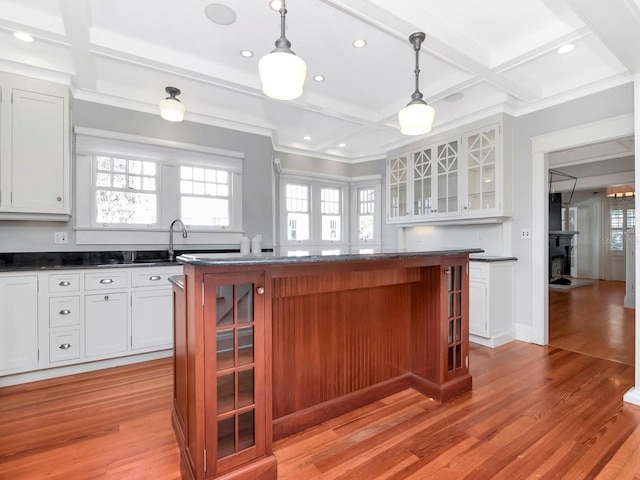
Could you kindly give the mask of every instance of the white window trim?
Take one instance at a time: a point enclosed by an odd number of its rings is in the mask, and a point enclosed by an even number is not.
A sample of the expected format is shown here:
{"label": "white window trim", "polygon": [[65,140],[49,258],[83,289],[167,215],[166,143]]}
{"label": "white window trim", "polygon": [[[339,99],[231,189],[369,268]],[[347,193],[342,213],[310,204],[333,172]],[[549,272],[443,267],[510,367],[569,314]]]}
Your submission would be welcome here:
{"label": "white window trim", "polygon": [[189,236],[184,240],[181,235],[174,235],[176,245],[238,245],[243,232],[242,215],[242,178],[244,153],[147,137],[76,127],[76,150],[75,154],[76,170],[75,188],[76,210],[76,243],[80,245],[120,244],[135,245],[165,245],[168,241],[167,232],[172,220],[179,217],[180,192],[178,180],[174,189],[161,184],[159,191],[159,201],[158,224],[148,228],[142,226],[120,227],[95,225],[92,213],[94,208],[93,189],[93,155],[102,155],[156,161],[159,165],[159,182],[166,176],[179,175],[179,165],[199,166],[224,169],[231,173],[232,198],[229,227],[202,227],[188,228]]}
{"label": "white window trim", "polygon": [[[336,249],[346,251],[349,246],[350,229],[348,224],[350,196],[350,179],[343,177],[313,174],[283,169],[280,176],[280,188],[279,197],[280,201],[279,218],[280,246],[283,252],[299,250],[310,251],[315,254],[323,250]],[[292,241],[288,240],[286,220],[287,216],[286,205],[286,183],[297,183],[310,185],[310,206],[309,210],[310,222],[310,239],[306,241]],[[341,224],[342,239],[339,241],[321,240],[321,214],[319,210],[320,206],[320,188],[325,187],[340,187],[342,191],[341,205],[342,203]],[[316,230],[318,234],[314,237]],[[313,208],[318,208],[317,212]]]}
{"label": "white window trim", "polygon": [[[301,250],[308,251],[312,254],[320,254],[325,250],[339,249],[345,253],[357,253],[363,249],[371,249],[375,252],[380,252],[382,241],[382,175],[378,174],[354,177],[321,174],[288,169],[282,169],[279,178],[279,203],[277,227],[279,232],[281,253],[285,254]],[[330,186],[339,185],[343,187],[343,209],[342,222],[343,240],[339,242],[324,241],[292,242],[287,240],[285,184],[290,181],[308,184],[314,183],[319,186]],[[374,241],[366,242],[358,240],[357,209],[357,188],[373,186],[376,194],[374,233]]]}

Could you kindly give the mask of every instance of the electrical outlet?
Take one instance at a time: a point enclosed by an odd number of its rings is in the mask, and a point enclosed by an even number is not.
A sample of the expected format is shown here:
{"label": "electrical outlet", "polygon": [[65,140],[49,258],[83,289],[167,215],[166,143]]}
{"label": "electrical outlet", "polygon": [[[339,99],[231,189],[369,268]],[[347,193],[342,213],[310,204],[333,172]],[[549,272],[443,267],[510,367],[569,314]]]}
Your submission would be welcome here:
{"label": "electrical outlet", "polygon": [[54,232],[54,243],[57,244],[67,244],[68,242],[68,236],[67,232]]}
{"label": "electrical outlet", "polygon": [[524,239],[531,239],[531,229],[527,228],[525,229],[521,229],[521,238]]}

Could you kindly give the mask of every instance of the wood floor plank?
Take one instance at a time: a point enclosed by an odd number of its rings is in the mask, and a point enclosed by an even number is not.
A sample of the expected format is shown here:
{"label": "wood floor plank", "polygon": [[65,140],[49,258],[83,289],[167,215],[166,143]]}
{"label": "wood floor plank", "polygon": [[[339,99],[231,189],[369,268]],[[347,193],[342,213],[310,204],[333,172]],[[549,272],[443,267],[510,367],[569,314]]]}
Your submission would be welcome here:
{"label": "wood floor plank", "polygon": [[[640,407],[622,403],[622,396],[634,383],[634,368],[626,364],[555,348],[515,342],[493,349],[471,344],[470,366],[474,381],[473,390],[442,404],[408,389],[274,443],[280,480],[406,480],[442,479],[505,480],[542,478],[574,480],[592,478],[624,480],[640,478]],[[171,426],[172,391],[171,358],[132,366],[0,389],[0,480],[179,480],[179,450]]]}

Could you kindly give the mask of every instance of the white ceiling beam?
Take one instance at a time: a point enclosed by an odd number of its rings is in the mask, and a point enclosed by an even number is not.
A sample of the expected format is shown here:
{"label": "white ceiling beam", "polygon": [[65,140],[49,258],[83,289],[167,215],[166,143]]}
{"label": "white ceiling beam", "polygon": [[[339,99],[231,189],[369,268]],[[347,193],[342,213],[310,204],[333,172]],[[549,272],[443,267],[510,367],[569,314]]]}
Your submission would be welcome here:
{"label": "white ceiling beam", "polygon": [[59,0],[61,16],[70,47],[70,51],[75,70],[75,75],[73,81],[75,87],[81,89],[96,90],[97,82],[97,74],[93,57],[90,51],[90,30],[92,23],[90,9],[90,2],[83,0]]}
{"label": "white ceiling beam", "polygon": [[[471,54],[465,53],[439,38],[438,35],[447,40],[450,34],[441,27],[437,28],[432,31],[427,31],[427,38],[422,47],[422,51],[435,57],[447,64],[477,77],[477,81],[486,81],[505,90],[511,95],[525,102],[535,101],[541,97],[541,92],[534,91],[523,85],[512,81],[500,75],[498,71],[487,66],[489,62],[487,52],[479,52],[476,46],[465,45],[465,50]],[[369,25],[401,41],[408,42],[408,35],[413,32],[424,29],[415,25],[415,12],[409,8],[402,10],[402,3],[393,2],[393,9],[375,5],[369,0],[321,0],[325,3],[356,18]]]}
{"label": "white ceiling beam", "polygon": [[592,0],[570,0],[576,11],[591,28],[600,39],[630,72],[635,74],[640,73],[640,25],[640,9],[634,0],[618,0],[614,1]]}

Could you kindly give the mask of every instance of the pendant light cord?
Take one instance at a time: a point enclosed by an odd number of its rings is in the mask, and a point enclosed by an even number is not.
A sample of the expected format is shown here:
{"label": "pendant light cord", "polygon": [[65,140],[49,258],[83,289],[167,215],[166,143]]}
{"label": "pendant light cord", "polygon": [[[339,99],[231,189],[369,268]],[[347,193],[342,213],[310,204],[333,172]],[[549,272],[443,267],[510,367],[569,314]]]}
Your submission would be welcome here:
{"label": "pendant light cord", "polygon": [[279,10],[281,17],[281,34],[280,38],[276,40],[275,44],[276,48],[272,52],[280,52],[293,53],[291,49],[291,45],[290,41],[286,38],[285,33],[285,19],[287,11],[285,2],[286,1],[282,0],[281,6]]}
{"label": "pendant light cord", "polygon": [[415,91],[411,96],[411,100],[410,104],[415,103],[422,102],[423,96],[419,89],[419,76],[420,72],[419,63],[419,54],[421,45],[425,37],[423,33],[418,32],[410,36],[410,40],[414,47],[415,55]]}

